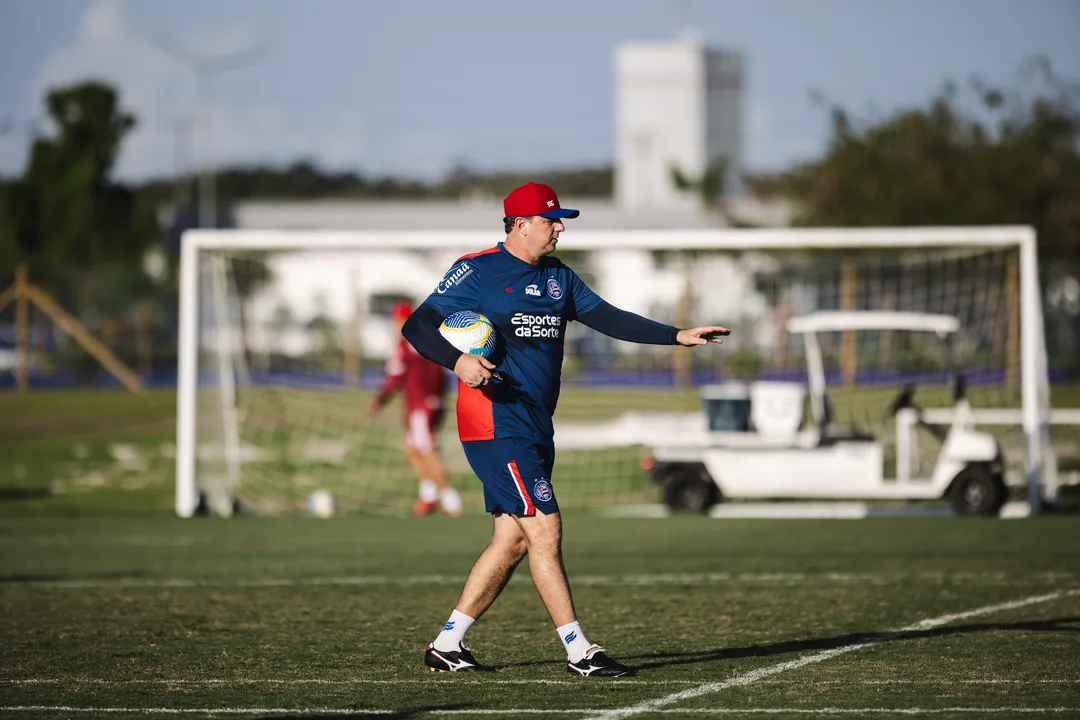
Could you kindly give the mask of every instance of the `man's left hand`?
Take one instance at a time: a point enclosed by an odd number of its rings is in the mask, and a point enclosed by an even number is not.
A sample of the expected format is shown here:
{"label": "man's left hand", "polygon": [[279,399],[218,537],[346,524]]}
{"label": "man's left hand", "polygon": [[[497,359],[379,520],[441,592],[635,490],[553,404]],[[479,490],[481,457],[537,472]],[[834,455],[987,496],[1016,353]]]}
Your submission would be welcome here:
{"label": "man's left hand", "polygon": [[711,343],[722,344],[724,336],[730,335],[731,330],[720,326],[703,326],[689,329],[680,330],[677,336],[677,341],[679,345],[689,347],[701,345],[705,345]]}

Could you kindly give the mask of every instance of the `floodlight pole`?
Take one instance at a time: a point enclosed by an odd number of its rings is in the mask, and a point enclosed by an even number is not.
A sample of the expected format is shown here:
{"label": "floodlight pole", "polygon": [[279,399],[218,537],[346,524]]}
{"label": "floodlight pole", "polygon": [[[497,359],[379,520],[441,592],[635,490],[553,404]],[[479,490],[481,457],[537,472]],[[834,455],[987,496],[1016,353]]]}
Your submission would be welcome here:
{"label": "floodlight pole", "polygon": [[197,74],[199,82],[199,109],[198,114],[202,137],[201,160],[202,170],[199,177],[199,190],[198,226],[204,228],[211,228],[217,226],[216,173],[212,141],[213,127],[210,111],[213,94],[213,80],[216,74],[241,67],[254,61],[265,49],[263,45],[258,43],[246,49],[226,54],[213,56],[196,53],[167,34],[154,37],[154,45]]}

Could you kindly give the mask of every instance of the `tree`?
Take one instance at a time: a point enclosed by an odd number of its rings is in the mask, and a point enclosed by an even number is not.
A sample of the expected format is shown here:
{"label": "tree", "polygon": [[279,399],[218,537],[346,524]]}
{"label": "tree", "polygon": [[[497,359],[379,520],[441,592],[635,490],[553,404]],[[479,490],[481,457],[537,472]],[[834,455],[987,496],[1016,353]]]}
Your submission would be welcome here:
{"label": "tree", "polygon": [[843,107],[831,106],[831,138],[824,156],[777,175],[752,177],[749,184],[760,194],[780,194],[801,206],[795,224],[807,226],[877,226],[1030,224],[1037,230],[1041,254],[1048,259],[1080,256],[1080,93],[1077,86],[1055,75],[1046,60],[1033,60],[1021,72],[1022,89],[1006,91],[974,79],[963,94],[954,83],[945,85],[926,107],[908,108],[879,121],[859,122]]}
{"label": "tree", "polygon": [[681,192],[696,195],[704,209],[728,227],[743,228],[756,227],[752,224],[738,217],[727,200],[727,189],[732,170],[730,161],[726,158],[718,156],[710,160],[702,174],[696,178],[689,177],[677,166],[672,166],[670,170],[671,180],[676,189]]}
{"label": "tree", "polygon": [[46,110],[56,130],[54,135],[34,141],[24,174],[9,189],[0,224],[0,257],[7,261],[28,263],[39,281],[49,285],[48,277],[57,269],[87,268],[118,261],[137,262],[149,245],[157,239],[156,221],[151,208],[136,203],[134,195],[127,187],[110,182],[109,177],[125,137],[135,126],[135,117],[119,109],[117,95],[111,87],[94,81],[50,91],[46,98]]}
{"label": "tree", "polygon": [[[95,81],[51,90],[44,101],[54,132],[38,138],[33,144],[23,174],[5,187],[0,198],[0,267],[28,266],[33,282],[51,294],[61,305],[79,316],[109,345],[115,345],[125,326],[135,329],[137,347],[150,348],[149,338],[158,290],[142,263],[147,250],[159,238],[154,206],[139,201],[130,189],[109,179],[124,140],[135,125],[135,117],[121,110],[113,88]],[[73,352],[67,364],[70,370],[85,360],[80,351]],[[131,354],[114,348],[122,358]]]}

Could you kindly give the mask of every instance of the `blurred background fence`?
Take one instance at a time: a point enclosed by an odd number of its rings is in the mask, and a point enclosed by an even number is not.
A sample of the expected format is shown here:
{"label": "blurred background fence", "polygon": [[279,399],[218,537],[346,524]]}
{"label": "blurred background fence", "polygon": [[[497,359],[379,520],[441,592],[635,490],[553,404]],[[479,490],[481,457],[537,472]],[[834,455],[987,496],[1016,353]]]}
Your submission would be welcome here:
{"label": "blurred background fence", "polygon": [[[20,332],[16,272],[0,272],[0,289],[9,288],[8,304],[0,310],[0,387],[17,387],[21,336],[27,364],[28,388],[72,388],[119,387],[124,383],[58,322],[58,309],[98,340],[148,388],[176,388],[178,299],[175,282],[165,276],[154,277],[142,263],[118,263],[92,269],[57,268],[27,277],[38,293],[27,297],[25,332]],[[253,380],[283,379],[295,369],[298,382],[372,388],[380,382],[391,335],[387,315],[391,302],[401,298],[418,303],[424,296],[397,291],[366,296],[361,317],[352,316],[353,329],[343,316],[331,313],[325,290],[309,286],[310,296],[297,306],[289,305],[280,298],[262,298],[263,313],[248,331],[260,339],[250,358]],[[689,305],[683,304],[681,279],[672,280],[668,302],[652,301],[644,313],[673,324],[681,318],[728,323],[737,331],[731,350],[720,359],[697,355],[686,359],[693,365],[681,367],[676,353],[647,350],[637,353],[613,352],[613,341],[575,326],[569,332],[566,374],[577,383],[657,386],[714,382],[724,369],[733,376],[800,369],[785,348],[756,347],[739,338],[761,338],[764,331],[748,307],[717,308],[701,289],[711,283],[731,281],[721,275],[710,276],[699,268]],[[1045,329],[1052,382],[1068,382],[1080,370],[1080,262],[1071,258],[1042,267]],[[828,260],[833,288],[821,295],[840,298],[841,267]],[[821,269],[802,265],[807,285],[823,282]],[[275,279],[261,269],[259,282],[247,281],[251,293]],[[235,266],[241,278],[252,267],[249,263]],[[348,275],[338,278],[343,289],[348,289]],[[350,337],[356,337],[355,348],[350,351]],[[591,273],[587,265],[580,270],[586,277]],[[38,303],[43,295],[53,302]]]}

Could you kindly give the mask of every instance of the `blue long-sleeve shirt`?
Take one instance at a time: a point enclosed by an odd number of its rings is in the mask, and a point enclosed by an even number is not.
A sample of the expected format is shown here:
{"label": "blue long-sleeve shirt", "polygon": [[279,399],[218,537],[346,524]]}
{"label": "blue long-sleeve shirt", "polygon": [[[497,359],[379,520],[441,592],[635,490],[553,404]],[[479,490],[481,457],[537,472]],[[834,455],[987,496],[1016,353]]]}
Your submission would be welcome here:
{"label": "blue long-sleeve shirt", "polygon": [[419,306],[402,328],[403,335],[421,355],[452,370],[461,353],[437,332],[442,319],[458,311],[469,310],[483,314],[494,324],[499,342],[494,358],[500,380],[475,389],[459,383],[457,410],[459,434],[462,441],[515,437],[524,437],[550,445],[554,433],[552,421],[560,390],[566,326],[574,319],[600,332],[622,340],[650,344],[677,344],[678,329],[619,309],[602,300],[573,271],[556,258],[544,257],[536,267],[516,258],[501,245],[459,259],[424,303]]}

